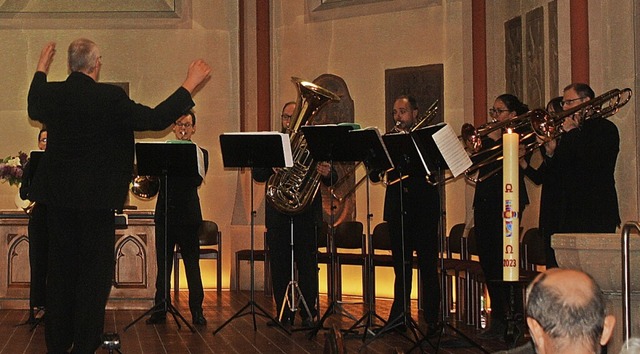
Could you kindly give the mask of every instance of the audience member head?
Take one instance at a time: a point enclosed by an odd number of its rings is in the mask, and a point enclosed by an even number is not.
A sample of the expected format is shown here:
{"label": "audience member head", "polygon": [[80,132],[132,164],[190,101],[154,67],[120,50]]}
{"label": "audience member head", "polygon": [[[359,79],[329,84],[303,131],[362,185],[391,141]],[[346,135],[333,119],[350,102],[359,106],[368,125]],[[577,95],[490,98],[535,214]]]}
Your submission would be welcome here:
{"label": "audience member head", "polygon": [[70,72],[81,72],[91,77],[97,81],[99,76],[100,69],[102,64],[100,52],[98,46],[93,41],[83,38],[74,40],[69,46],[68,51],[68,67]]}
{"label": "audience member head", "polygon": [[191,140],[192,135],[196,132],[196,117],[192,110],[188,112],[176,120],[174,124],[172,129],[175,135],[178,140]]}
{"label": "audience member head", "polygon": [[543,354],[558,353],[601,353],[601,347],[607,343],[612,335],[615,322],[615,317],[606,314],[605,301],[601,290],[593,278],[583,271],[557,268],[553,268],[539,275],[529,286],[527,290],[527,322],[534,345],[537,353]]}
{"label": "audience member head", "polygon": [[46,129],[47,128],[44,128],[40,130],[38,136],[38,148],[41,150],[46,150],[47,144],[48,138],[47,140],[48,133]]}

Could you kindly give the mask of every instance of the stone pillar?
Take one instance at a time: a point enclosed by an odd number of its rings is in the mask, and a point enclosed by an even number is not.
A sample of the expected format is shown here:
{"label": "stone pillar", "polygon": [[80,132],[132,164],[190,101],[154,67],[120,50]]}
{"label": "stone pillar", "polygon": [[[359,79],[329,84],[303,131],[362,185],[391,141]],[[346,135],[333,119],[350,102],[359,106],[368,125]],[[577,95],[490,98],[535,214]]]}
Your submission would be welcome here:
{"label": "stone pillar", "polygon": [[[616,317],[616,324],[613,335],[608,345],[608,353],[619,353],[623,343],[623,321],[622,280],[623,276],[622,265],[622,238],[620,234],[554,234],[552,238],[552,247],[554,248],[559,266],[563,268],[571,268],[583,270],[593,276],[605,294],[608,312]],[[630,239],[630,247],[631,309],[630,313],[631,323],[631,336],[640,337],[640,237],[632,233]]]}

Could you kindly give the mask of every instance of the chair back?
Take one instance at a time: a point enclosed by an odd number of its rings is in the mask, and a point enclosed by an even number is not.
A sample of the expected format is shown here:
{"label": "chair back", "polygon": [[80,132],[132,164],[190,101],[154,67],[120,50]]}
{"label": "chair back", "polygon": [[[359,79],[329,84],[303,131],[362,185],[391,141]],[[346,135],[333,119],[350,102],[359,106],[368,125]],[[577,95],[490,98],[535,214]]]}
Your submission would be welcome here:
{"label": "chair back", "polygon": [[522,240],[523,264],[524,268],[529,268],[535,270],[536,265],[546,265],[546,260],[544,240],[543,237],[538,228],[531,228],[525,232]]}
{"label": "chair back", "polygon": [[200,226],[198,231],[199,245],[202,246],[209,246],[218,245],[220,240],[220,234],[218,226],[215,222],[207,220],[203,220]]}
{"label": "chair back", "polygon": [[358,221],[345,221],[336,226],[334,234],[334,240],[336,248],[351,249],[360,249],[364,248],[363,224]]}
{"label": "chair back", "polygon": [[465,223],[460,223],[453,226],[450,231],[449,235],[447,238],[447,254],[448,258],[451,258],[453,254],[458,254],[462,259],[462,236],[464,232],[465,227]]}
{"label": "chair back", "polygon": [[389,227],[387,222],[381,222],[375,226],[372,235],[372,248],[375,250],[382,250],[391,251],[391,240],[389,232]]}
{"label": "chair back", "polygon": [[479,256],[477,246],[477,238],[475,234],[475,227],[472,227],[469,232],[467,236],[467,253],[469,257],[474,256]]}

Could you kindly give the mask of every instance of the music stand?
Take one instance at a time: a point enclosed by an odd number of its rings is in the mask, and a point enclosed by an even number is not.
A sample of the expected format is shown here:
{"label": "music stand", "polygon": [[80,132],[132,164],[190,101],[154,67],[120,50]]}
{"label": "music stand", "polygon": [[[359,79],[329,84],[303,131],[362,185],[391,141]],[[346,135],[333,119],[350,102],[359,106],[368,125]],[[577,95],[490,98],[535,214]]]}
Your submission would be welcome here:
{"label": "music stand", "polygon": [[404,325],[412,332],[414,339],[402,334],[406,338],[414,343],[419,342],[417,331],[424,337],[418,326],[409,313],[409,305],[406,301],[407,297],[405,285],[406,283],[406,268],[404,224],[404,209],[402,180],[408,176],[413,175],[423,175],[428,174],[428,169],[422,156],[410,134],[401,133],[397,134],[386,134],[382,138],[393,163],[395,167],[394,171],[398,176],[399,190],[398,188],[399,195],[401,235],[402,263],[402,276],[403,292],[402,296],[403,312],[395,318],[390,319],[378,333],[369,341],[362,346],[365,347],[384,334],[400,326]]}
{"label": "music stand", "polygon": [[[356,127],[352,124],[345,124],[341,125],[332,125],[302,126],[301,129],[307,142],[308,151],[310,151],[314,161],[328,161],[331,165],[333,171],[333,163],[337,161],[344,162],[350,162],[359,161],[357,156],[353,155],[354,151],[349,148],[349,137],[348,133]],[[325,312],[321,317],[317,325],[309,334],[309,338],[315,336],[320,329],[324,328],[323,324],[326,319],[337,310],[344,312],[341,314],[356,321],[355,317],[343,309],[337,298],[336,290],[337,290],[335,263],[335,255],[336,251],[335,247],[334,236],[335,229],[334,225],[333,198],[331,198],[331,235],[328,246],[330,257],[329,271],[330,277],[329,291],[330,303]],[[333,185],[333,178],[330,183]]]}
{"label": "music stand", "polygon": [[[444,171],[448,168],[455,177],[470,167],[472,163],[459,140],[448,125],[441,123],[419,129],[411,133],[414,142],[423,159],[432,183],[437,186],[440,199],[440,209],[439,240],[438,244],[441,275],[441,318],[440,329],[435,348],[437,352],[443,342],[441,341],[445,326],[451,329],[469,343],[486,352],[484,348],[456,328],[446,319],[445,292],[446,275],[444,271],[445,233],[444,180]],[[435,347],[428,339],[426,335],[408,351],[421,346],[426,340],[430,346]]]}
{"label": "music stand", "polygon": [[[368,128],[364,129],[352,130],[348,133],[349,136],[347,140],[351,150],[358,161],[363,161],[366,168],[367,178],[366,198],[367,208],[367,239],[371,241],[371,222],[369,186],[369,174],[373,171],[385,171],[394,167],[388,152],[377,128]],[[384,323],[387,322],[375,312],[375,291],[373,277],[373,261],[374,251],[372,243],[368,241],[367,250],[367,264],[369,268],[368,276],[369,280],[367,283],[368,291],[371,296],[369,300],[367,312],[350,327],[346,332],[351,332],[360,327],[364,327],[363,334],[363,342],[366,338],[367,334],[374,334],[370,329],[374,326],[376,317]],[[361,322],[365,325],[360,326]]]}
{"label": "music stand", "polygon": [[169,177],[196,177],[200,176],[198,170],[198,162],[197,145],[190,143],[136,143],[135,148],[138,173],[141,175],[160,176],[165,198],[163,207],[164,215],[164,256],[163,273],[164,279],[163,300],[152,307],[125,327],[125,331],[147,315],[159,312],[166,312],[170,313],[176,322],[179,328],[181,328],[178,318],[183,321],[192,332],[196,331],[172,304],[170,300],[169,287],[169,277],[167,273],[167,264],[169,261],[167,258],[168,246],[167,242],[168,218],[168,183]]}
{"label": "music stand", "polygon": [[[228,168],[261,167],[265,168],[280,167],[293,167],[293,159],[288,135],[275,132],[255,132],[253,133],[227,133],[220,135],[220,143],[224,167]],[[253,171],[252,169],[251,188],[251,220],[250,243],[250,301],[214,331],[214,335],[232,321],[245,315],[252,315],[254,331],[257,331],[256,314],[268,318],[284,331],[291,334],[281,323],[277,321],[255,302],[254,287],[254,232],[255,218],[253,184]]]}

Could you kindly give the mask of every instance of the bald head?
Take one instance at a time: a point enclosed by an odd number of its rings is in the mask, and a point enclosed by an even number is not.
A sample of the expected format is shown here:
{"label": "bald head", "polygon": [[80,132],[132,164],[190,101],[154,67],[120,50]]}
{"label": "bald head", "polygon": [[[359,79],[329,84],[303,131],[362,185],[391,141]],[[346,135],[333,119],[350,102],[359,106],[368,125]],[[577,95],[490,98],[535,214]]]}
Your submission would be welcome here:
{"label": "bald head", "polygon": [[584,352],[593,353],[600,353],[600,345],[605,345],[610,336],[615,322],[612,316],[607,316],[604,297],[598,285],[590,275],[578,270],[553,268],[539,275],[529,286],[527,290],[527,313],[529,326],[532,330],[536,347],[543,345],[543,349],[538,348],[539,352],[548,353],[566,352],[567,348],[584,348]]}

